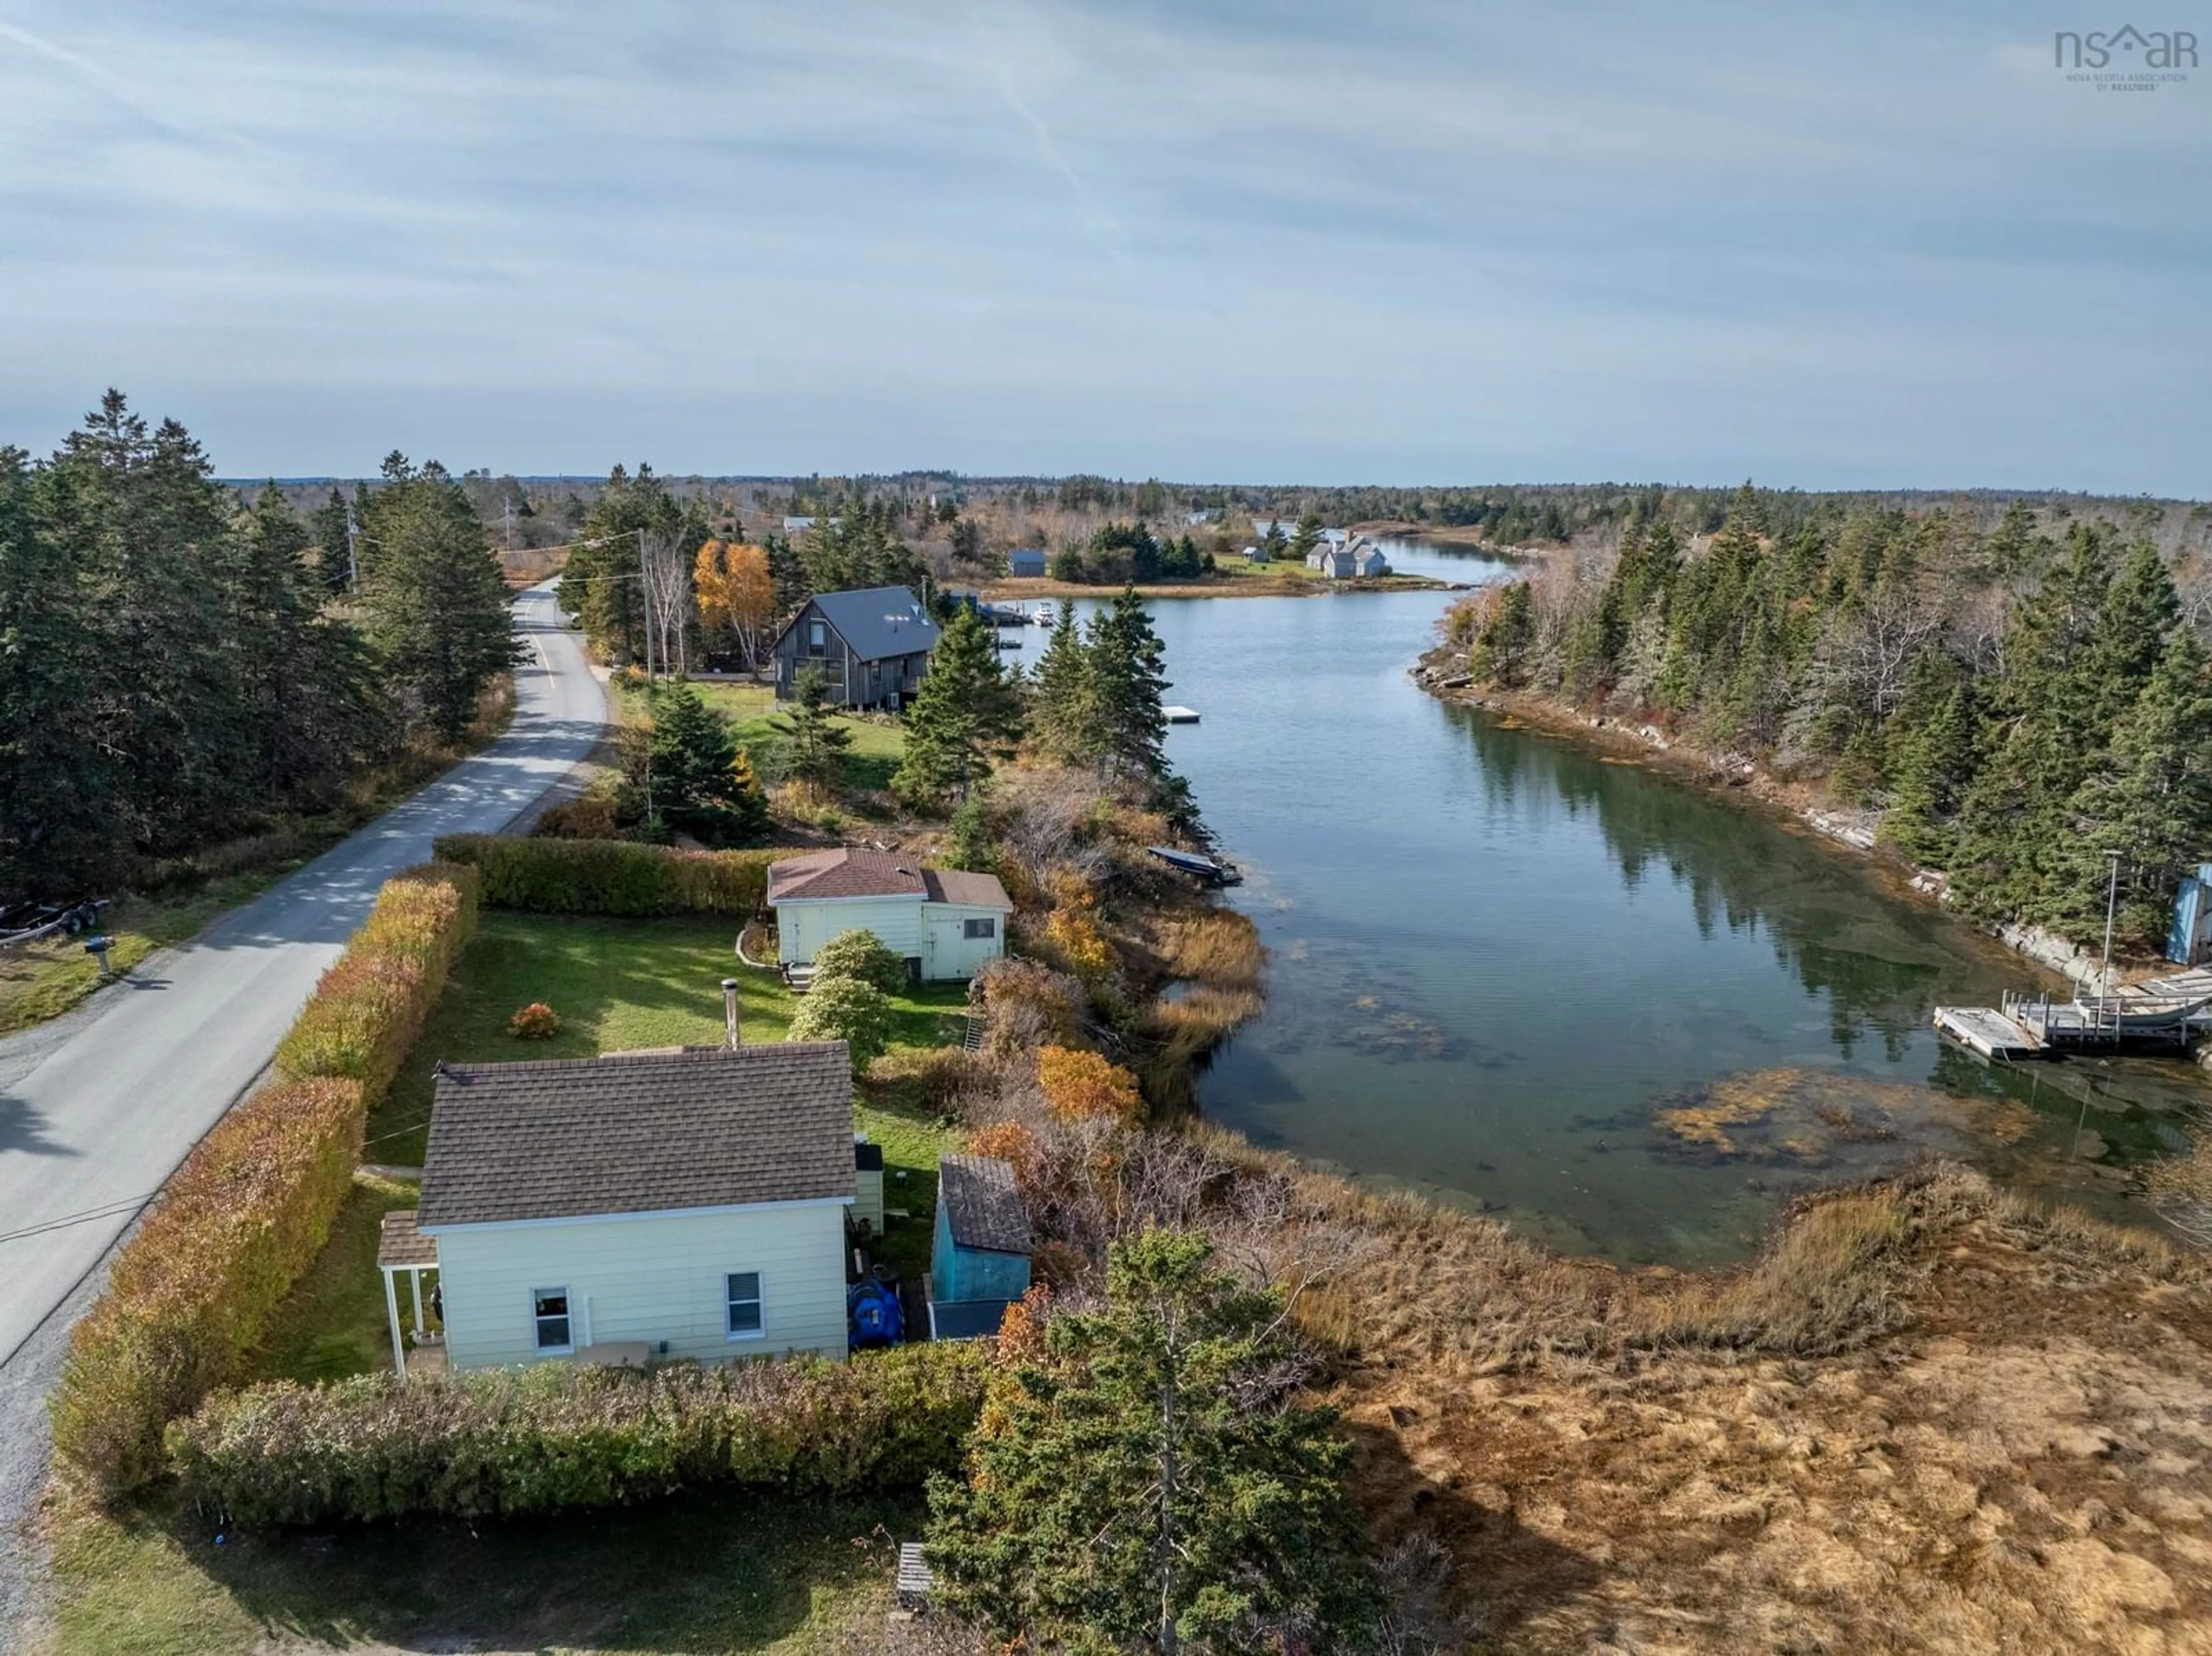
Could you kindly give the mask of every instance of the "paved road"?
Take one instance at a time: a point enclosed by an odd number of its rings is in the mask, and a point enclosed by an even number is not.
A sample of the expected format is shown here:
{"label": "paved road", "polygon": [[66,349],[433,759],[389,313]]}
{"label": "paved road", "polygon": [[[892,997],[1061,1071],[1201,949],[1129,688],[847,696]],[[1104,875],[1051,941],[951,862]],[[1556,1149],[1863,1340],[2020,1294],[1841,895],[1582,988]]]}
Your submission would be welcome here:
{"label": "paved road", "polygon": [[152,961],[61,1023],[0,1041],[0,1371],[76,1288],[187,1152],[264,1069],[283,1033],[390,874],[427,858],[437,834],[502,828],[576,764],[604,734],[605,693],[588,670],[577,635],[562,629],[549,585],[517,598],[518,626],[536,658],[518,669],[518,710],[510,732],[398,808],[219,922],[193,943]]}

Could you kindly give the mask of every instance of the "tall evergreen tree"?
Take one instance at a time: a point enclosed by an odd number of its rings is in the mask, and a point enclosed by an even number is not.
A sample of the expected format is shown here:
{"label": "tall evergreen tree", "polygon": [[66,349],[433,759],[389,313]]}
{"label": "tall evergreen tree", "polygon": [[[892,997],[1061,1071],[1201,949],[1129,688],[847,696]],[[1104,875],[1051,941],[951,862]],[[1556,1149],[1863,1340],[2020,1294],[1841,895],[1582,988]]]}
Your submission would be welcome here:
{"label": "tall evergreen tree", "polygon": [[367,632],[388,684],[401,694],[407,712],[448,743],[459,739],[471,723],[483,690],[523,654],[514,636],[507,597],[500,567],[464,490],[435,462],[400,477],[374,496],[375,559],[362,585]]}
{"label": "tall evergreen tree", "polygon": [[777,724],[784,740],[784,767],[793,779],[818,792],[834,789],[842,776],[846,756],[852,740],[850,731],[833,720],[826,672],[817,664],[801,668],[793,682],[794,697],[788,714]]}
{"label": "tall evergreen tree", "polygon": [[1048,755],[1068,765],[1096,762],[1097,723],[1093,704],[1088,652],[1077,622],[1073,603],[1062,603],[1050,638],[1030,680],[1030,727],[1039,744]]}
{"label": "tall evergreen tree", "polygon": [[929,668],[906,714],[903,755],[891,785],[902,798],[920,808],[940,804],[948,794],[964,800],[971,786],[990,774],[990,755],[1009,749],[1019,737],[1021,695],[1000,660],[993,632],[973,610],[962,607],[945,627],[931,657]]}
{"label": "tall evergreen tree", "polygon": [[96,707],[96,686],[112,666],[102,662],[102,617],[95,610],[92,582],[70,548],[41,524],[38,500],[52,480],[34,474],[22,449],[0,446],[0,904],[108,879],[128,846],[113,811],[120,778]]}
{"label": "tall evergreen tree", "polygon": [[2078,936],[2094,931],[2105,915],[2109,852],[2121,852],[2118,927],[2121,935],[2153,948],[2164,941],[2180,877],[2204,858],[2212,843],[2212,696],[2204,649],[2184,631],[2172,634],[2133,707],[2120,719],[2109,749],[2072,799],[2073,831],[2063,844],[2067,877],[2053,917]]}
{"label": "tall evergreen tree", "polygon": [[1110,774],[1157,783],[1169,773],[1164,752],[1166,727],[1162,699],[1169,685],[1163,670],[1164,650],[1145,605],[1133,585],[1126,585],[1109,607],[1095,616],[1091,625],[1087,654],[1093,751]]}
{"label": "tall evergreen tree", "polygon": [[1211,1244],[1200,1236],[1152,1230],[1113,1247],[1103,1305],[1054,1314],[1046,1325],[1042,1352],[999,1382],[971,1447],[969,1480],[933,1479],[928,1554],[950,1603],[1032,1649],[1201,1653],[1357,1649],[1371,1638],[1379,1601],[1357,1561],[1352,1513],[1341,1488],[1351,1455],[1330,1411],[1297,1400],[1279,1293],[1245,1289],[1212,1265]]}
{"label": "tall evergreen tree", "polygon": [[323,504],[316,508],[309,519],[308,542],[316,550],[316,576],[326,594],[335,597],[347,592],[352,585],[351,561],[355,549],[348,535],[352,516],[344,496],[334,487]]}

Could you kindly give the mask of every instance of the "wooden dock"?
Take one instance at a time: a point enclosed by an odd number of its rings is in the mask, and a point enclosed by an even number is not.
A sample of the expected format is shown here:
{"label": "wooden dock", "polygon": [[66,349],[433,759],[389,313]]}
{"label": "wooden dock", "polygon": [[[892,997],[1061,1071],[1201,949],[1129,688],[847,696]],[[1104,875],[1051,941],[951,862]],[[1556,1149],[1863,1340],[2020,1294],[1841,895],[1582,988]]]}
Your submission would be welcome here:
{"label": "wooden dock", "polygon": [[1169,705],[1162,708],[1163,716],[1168,724],[1195,724],[1200,722],[1201,717],[1197,710],[1177,705]]}
{"label": "wooden dock", "polygon": [[1937,1007],[1934,1013],[1934,1024],[1939,1031],[1986,1058],[2006,1059],[2043,1056],[2044,1046],[2035,1034],[1996,1009]]}
{"label": "wooden dock", "polygon": [[2009,1059],[2055,1056],[2063,1052],[2161,1045],[2185,1048],[2195,1036],[2212,1030],[2212,974],[2195,971],[2130,986],[2109,994],[2081,995],[2063,1002],[2050,996],[2005,995],[2000,1008],[1937,1007],[1932,1019],[1939,1032],[1985,1057]]}

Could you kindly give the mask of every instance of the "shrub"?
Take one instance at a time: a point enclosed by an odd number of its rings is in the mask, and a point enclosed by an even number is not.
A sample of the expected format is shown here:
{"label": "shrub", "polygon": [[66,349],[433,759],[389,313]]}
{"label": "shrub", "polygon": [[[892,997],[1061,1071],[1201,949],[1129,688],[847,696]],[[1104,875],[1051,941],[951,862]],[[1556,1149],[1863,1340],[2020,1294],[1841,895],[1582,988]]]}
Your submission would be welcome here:
{"label": "shrub", "polygon": [[768,865],[783,854],[770,851],[696,852],[611,840],[521,839],[485,835],[455,835],[436,841],[439,857],[479,870],[484,901],[494,907],[547,913],[647,917],[705,912],[748,918],[765,907]]}
{"label": "shrub", "polygon": [[533,1002],[518,1010],[508,1021],[507,1033],[515,1038],[528,1040],[546,1040],[556,1034],[562,1027],[562,1021],[555,1010],[544,1002]]}
{"label": "shrub", "polygon": [[1143,1115],[1143,1102],[1135,1076],[1096,1052],[1056,1046],[1046,1046],[1038,1052],[1037,1081],[1054,1113],[1065,1122],[1101,1118],[1134,1126]]}
{"label": "shrub", "polygon": [[818,950],[813,963],[817,982],[833,977],[854,978],[870,984],[885,995],[896,994],[908,985],[908,974],[904,961],[869,930],[857,929],[842,931]]}
{"label": "shrub", "polygon": [[51,1406],[55,1448],[106,1495],[133,1489],[159,1473],[162,1426],[194,1405],[212,1386],[232,1380],[290,1287],[316,1259],[349,1188],[366,1120],[361,1086],[349,1079],[322,1078],[272,1083],[222,1119],[179,1168],[137,1234],[117,1258],[107,1289],[72,1332],[70,1354]]}
{"label": "shrub", "polygon": [[1045,934],[1050,946],[1068,970],[1089,986],[1096,986],[1109,977],[1119,965],[1115,950],[1100,926],[1087,897],[1080,904],[1055,907],[1048,919]]}
{"label": "shrub", "polygon": [[813,1357],[706,1368],[679,1365],[645,1374],[551,1364],[401,1380],[384,1373],[313,1388],[283,1381],[218,1395],[168,1431],[168,1452],[189,1496],[212,1513],[246,1525],[370,1522],[433,1515],[471,1518],[540,1513],[635,1501],[703,1485],[756,1485],[811,1494],[915,1487],[933,1471],[955,1470],[979,1406],[989,1354],[981,1344],[919,1344],[831,1363]]}
{"label": "shrub", "polygon": [[472,929],[478,880],[471,870],[433,864],[407,870],[387,883],[341,959],[327,972],[276,1052],[277,1079],[221,1120],[168,1181],[161,1201],[116,1260],[106,1291],[76,1330],[52,1409],[56,1448],[106,1496],[128,1491],[158,1473],[162,1426],[235,1375],[285,1295],[320,1252],[359,1159],[367,1112],[388,1086]]}
{"label": "shrub", "polygon": [[872,985],[852,977],[817,980],[801,1001],[789,1028],[788,1039],[794,1040],[842,1040],[848,1043],[854,1074],[860,1077],[888,1046],[890,1014],[887,998]]}
{"label": "shrub", "polygon": [[866,1081],[874,1101],[940,1116],[955,1114],[961,1095],[978,1079],[978,1059],[957,1046],[927,1047],[897,1046],[876,1058],[867,1067]]}
{"label": "shrub", "polygon": [[988,1050],[1000,1055],[1026,1052],[1045,1043],[1063,1043],[1074,1035],[1085,995],[1077,980],[1037,961],[1006,956],[986,961],[971,982],[969,1001],[987,1019]]}
{"label": "shrub", "polygon": [[591,792],[548,806],[539,816],[530,831],[536,838],[587,840],[615,839],[622,830],[617,798],[611,792]]}

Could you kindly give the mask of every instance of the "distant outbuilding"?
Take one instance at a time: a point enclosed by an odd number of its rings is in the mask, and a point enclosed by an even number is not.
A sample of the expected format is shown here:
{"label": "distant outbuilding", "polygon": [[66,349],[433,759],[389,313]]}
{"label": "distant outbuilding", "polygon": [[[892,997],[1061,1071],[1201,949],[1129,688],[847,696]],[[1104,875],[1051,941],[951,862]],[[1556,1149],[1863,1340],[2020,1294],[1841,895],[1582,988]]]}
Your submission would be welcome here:
{"label": "distant outbuilding", "polygon": [[996,1333],[1008,1304],[1022,1296],[1030,1286],[1032,1237],[1010,1163],[996,1158],[950,1154],[942,1158],[930,1283],[930,1310],[933,1338],[968,1338]]}
{"label": "distant outbuilding", "polygon": [[1008,571],[1010,577],[1018,579],[1042,578],[1047,573],[1047,558],[1044,550],[1036,548],[1017,548],[1008,553]]}

